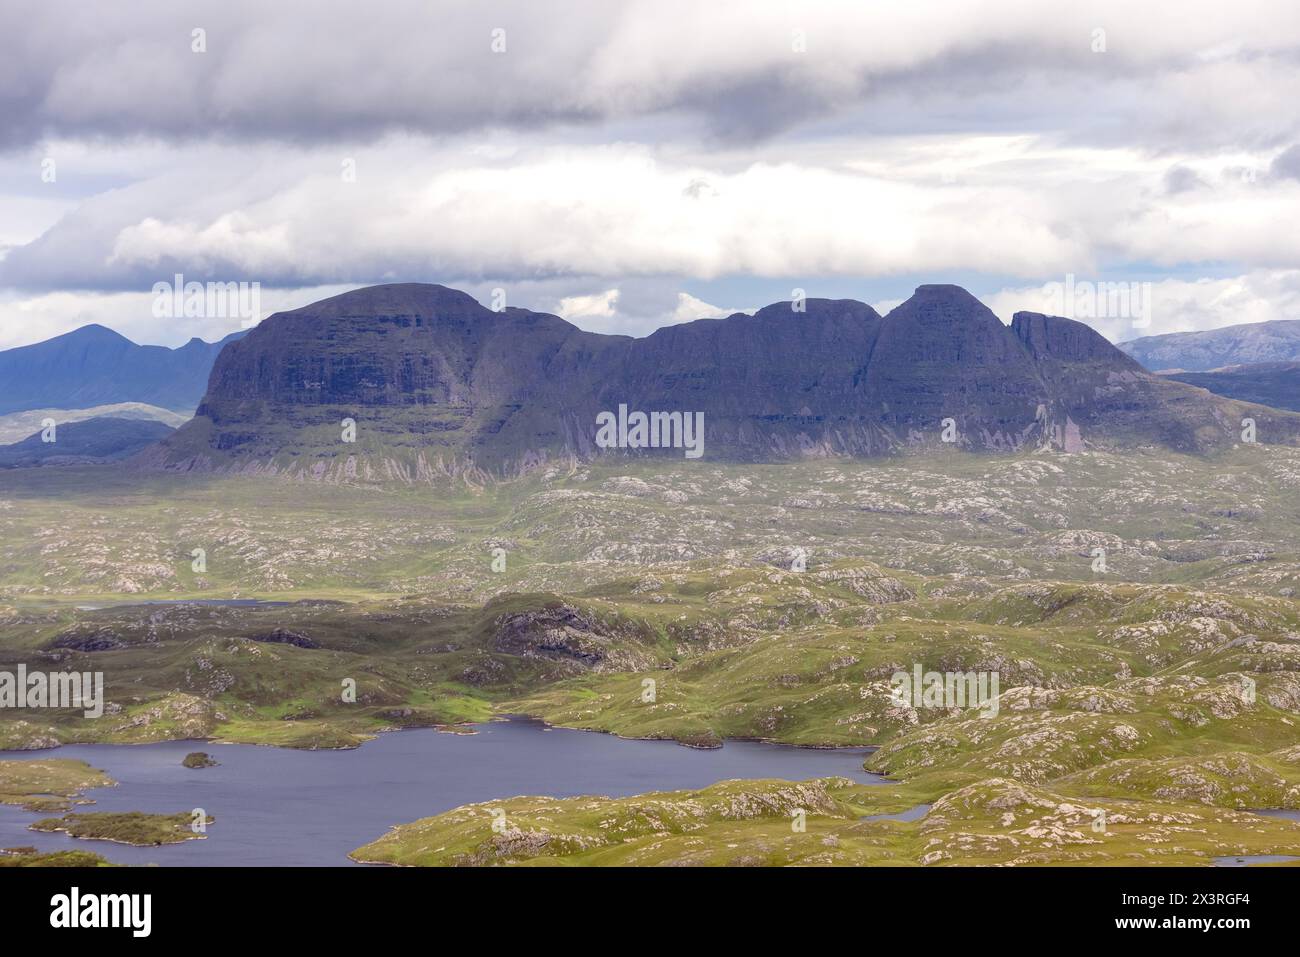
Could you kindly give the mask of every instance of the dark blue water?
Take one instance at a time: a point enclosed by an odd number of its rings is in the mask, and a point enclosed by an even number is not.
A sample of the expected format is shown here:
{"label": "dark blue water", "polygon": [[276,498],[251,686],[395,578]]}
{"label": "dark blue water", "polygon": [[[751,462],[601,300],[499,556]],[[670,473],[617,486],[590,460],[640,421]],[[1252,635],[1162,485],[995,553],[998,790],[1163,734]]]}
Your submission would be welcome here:
{"label": "dark blue water", "polygon": [[[144,848],[29,831],[26,826],[43,815],[0,804],[0,847],[31,845],[45,851],[74,848],[94,851],[118,863],[200,866],[251,865],[346,865],[348,852],[381,836],[388,828],[467,804],[521,795],[572,796],[589,794],[614,796],[703,787],[721,780],[743,778],[799,780],[836,775],[876,784],[883,779],[862,770],[867,749],[819,750],[734,741],[717,750],[695,750],[664,741],[635,741],[597,733],[548,728],[523,718],[475,726],[478,734],[462,735],[421,729],[382,734],[356,750],[304,751],[247,745],[177,742],[142,745],[74,745],[44,752],[0,752],[5,759],[72,758],[106,771],[120,786],[85,792],[95,803],[74,810],[178,813],[200,808],[216,818],[205,838],[168,846]],[[197,749],[210,754],[221,766],[196,770],[181,767],[183,756]]]}
{"label": "dark blue water", "polygon": [[1235,855],[1237,856],[1217,857],[1213,858],[1213,866],[1220,867],[1244,867],[1256,865],[1287,862],[1300,860],[1300,857],[1289,855]]}
{"label": "dark blue water", "polygon": [[865,822],[884,821],[909,822],[919,820],[927,814],[932,804],[921,804],[902,811],[864,816],[858,819]]}
{"label": "dark blue water", "polygon": [[1278,818],[1300,821],[1300,810],[1288,809],[1252,809],[1251,812],[1259,815]]}

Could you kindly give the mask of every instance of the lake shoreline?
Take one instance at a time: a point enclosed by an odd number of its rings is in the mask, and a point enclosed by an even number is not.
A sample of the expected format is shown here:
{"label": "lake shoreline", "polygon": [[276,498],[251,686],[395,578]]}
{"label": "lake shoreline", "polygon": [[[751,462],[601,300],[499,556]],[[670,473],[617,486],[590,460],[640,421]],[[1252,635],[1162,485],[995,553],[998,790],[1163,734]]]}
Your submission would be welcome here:
{"label": "lake shoreline", "polygon": [[[204,743],[220,764],[196,776],[180,762],[200,738],[128,745],[72,743],[56,750],[3,752],[11,760],[37,760],[54,752],[102,768],[116,783],[111,787],[87,789],[83,797],[106,811],[174,812],[177,807],[202,807],[224,823],[204,840],[146,848],[116,845],[104,852],[113,863],[216,866],[297,864],[308,866],[378,866],[350,859],[349,853],[399,825],[465,806],[529,795],[566,797],[627,797],[650,793],[700,789],[721,781],[773,779],[795,781],[841,776],[866,784],[893,783],[862,769],[866,748],[818,748],[730,739],[719,749],[670,748],[671,739],[636,739],[553,726],[529,715],[501,715],[453,733],[431,728],[403,728],[411,734],[383,733],[355,748],[304,750],[252,744]],[[16,809],[0,812],[0,846],[32,843],[16,831],[62,840],[41,842],[43,851],[82,848],[81,839],[26,830],[33,813]]]}

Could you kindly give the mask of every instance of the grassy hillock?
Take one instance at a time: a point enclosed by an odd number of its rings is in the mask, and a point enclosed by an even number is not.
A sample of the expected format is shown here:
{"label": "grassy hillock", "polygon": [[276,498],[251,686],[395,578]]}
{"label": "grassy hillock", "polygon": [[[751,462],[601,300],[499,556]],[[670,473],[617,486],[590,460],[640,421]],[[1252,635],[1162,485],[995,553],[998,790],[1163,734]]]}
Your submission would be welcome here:
{"label": "grassy hillock", "polygon": [[44,812],[63,811],[79,801],[82,792],[91,788],[111,786],[115,783],[109,776],[79,760],[50,758],[38,760],[0,760],[0,803],[19,805],[29,810]]}
{"label": "grassy hillock", "polygon": [[891,866],[962,865],[1110,864],[1208,865],[1217,855],[1288,853],[1300,838],[1300,824],[1256,815],[1161,803],[1081,801],[998,777],[962,787],[940,797],[916,821],[864,820],[904,796],[887,787],[863,787],[840,777],[796,783],[767,781],[724,782],[699,791],[640,795],[632,798],[516,798],[465,807],[396,828],[351,855],[357,861],[408,866],[558,865]]}

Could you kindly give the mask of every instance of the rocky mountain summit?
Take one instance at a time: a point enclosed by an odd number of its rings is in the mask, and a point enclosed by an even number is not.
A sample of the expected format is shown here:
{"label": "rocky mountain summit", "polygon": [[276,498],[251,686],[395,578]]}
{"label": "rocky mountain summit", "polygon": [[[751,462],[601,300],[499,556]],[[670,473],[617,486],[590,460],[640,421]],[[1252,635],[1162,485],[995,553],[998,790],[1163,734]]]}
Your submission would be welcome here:
{"label": "rocky mountain summit", "polygon": [[1008,327],[971,294],[954,285],[924,285],[885,317],[858,301],[813,299],[663,328],[644,338],[590,334],[555,316],[517,308],[491,311],[463,292],[432,284],[393,284],[360,289],[269,318],[219,355],[195,419],[141,457],[142,463],[169,469],[276,474],[335,481],[432,481],[453,476],[481,480],[519,475],[544,465],[609,455],[683,455],[665,420],[663,448],[643,442],[598,443],[597,415],[703,414],[705,459],[758,462],[834,456],[873,456],[926,447],[998,452],[1045,446],[1062,450],[1154,444],[1190,452],[1210,451],[1239,441],[1243,417],[1255,418],[1260,442],[1295,443],[1300,437],[1300,416],[1226,399],[1149,373],[1084,324],[1057,317],[1019,312]]}

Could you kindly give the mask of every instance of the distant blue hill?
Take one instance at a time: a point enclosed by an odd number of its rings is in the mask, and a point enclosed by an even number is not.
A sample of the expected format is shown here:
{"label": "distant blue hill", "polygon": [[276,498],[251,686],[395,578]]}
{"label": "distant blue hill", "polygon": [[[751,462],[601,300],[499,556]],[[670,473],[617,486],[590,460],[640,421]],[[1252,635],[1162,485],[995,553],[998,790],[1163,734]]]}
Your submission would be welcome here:
{"label": "distant blue hill", "polygon": [[54,435],[55,441],[45,442],[40,431],[17,443],[0,446],[0,468],[27,467],[46,465],[103,463],[122,459],[171,434],[174,430],[171,426],[154,420],[119,418],[105,416],[59,425]]}
{"label": "distant blue hill", "polygon": [[0,414],[43,408],[81,409],[122,402],[140,402],[190,414],[204,395],[211,367],[224,345],[245,336],[247,330],[234,333],[213,344],[194,338],[180,348],[138,345],[104,326],[91,324],[41,343],[0,351]]}
{"label": "distant blue hill", "polygon": [[1234,365],[1300,361],[1300,319],[1241,324],[1198,332],[1172,333],[1141,338],[1118,344],[1118,348],[1152,371],[1183,372],[1206,372]]}

